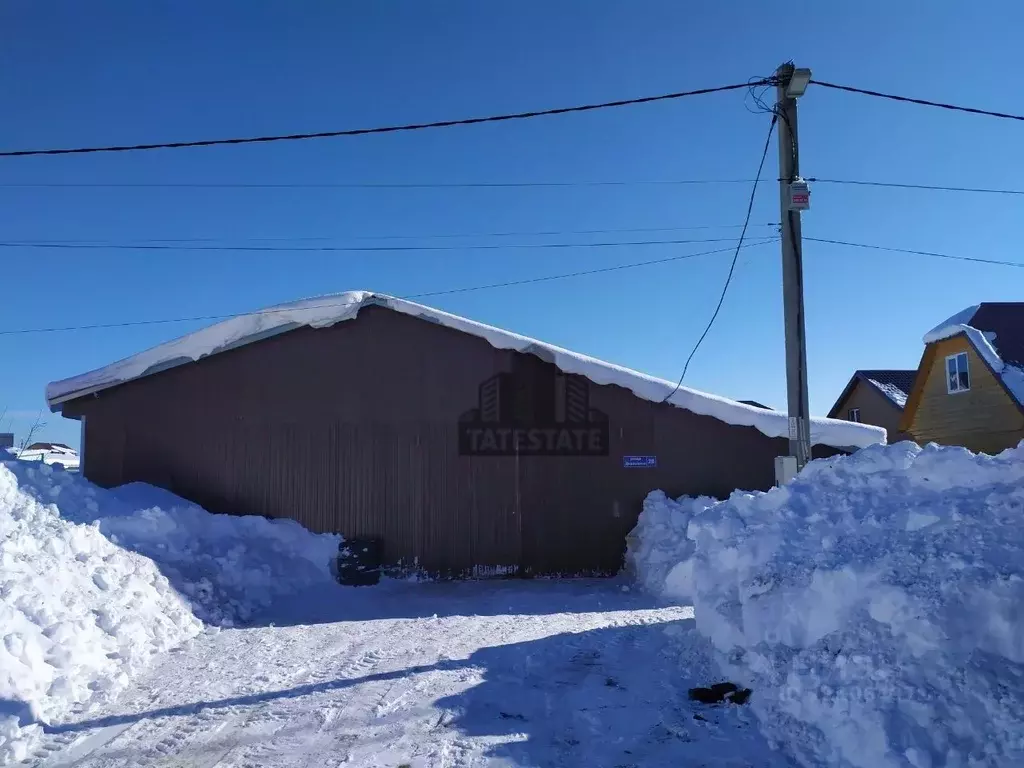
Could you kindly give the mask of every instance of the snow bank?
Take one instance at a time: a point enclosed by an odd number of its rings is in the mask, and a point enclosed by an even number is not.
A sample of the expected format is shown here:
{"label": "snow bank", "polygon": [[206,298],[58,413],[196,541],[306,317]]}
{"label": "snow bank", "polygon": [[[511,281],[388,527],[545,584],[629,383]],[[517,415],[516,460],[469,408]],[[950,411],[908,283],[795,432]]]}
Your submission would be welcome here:
{"label": "snow bank", "polygon": [[47,466],[4,461],[0,466],[0,645],[0,763],[25,759],[41,733],[41,724],[63,716],[77,703],[113,695],[155,654],[170,648],[201,631],[201,625],[153,561],[116,546],[94,525],[83,525],[64,520],[49,499],[59,496],[63,481],[74,476]]}
{"label": "snow bank", "polygon": [[22,477],[27,492],[56,505],[63,520],[97,527],[111,542],[153,560],[174,588],[188,601],[196,617],[209,624],[228,626],[246,623],[281,596],[296,593],[318,583],[335,584],[330,568],[338,552],[339,535],[313,534],[293,520],[249,516],[215,515],[165,490],[137,482],[108,491],[95,486],[76,474],[56,471],[44,475],[40,466],[17,462],[6,465]]}
{"label": "snow bank", "polygon": [[336,585],[330,566],[337,556],[341,538],[335,534],[313,534],[293,520],[250,516],[215,515],[162,489],[137,482],[109,492],[124,505],[119,513],[109,514],[100,521],[100,530],[122,546],[152,558],[179,591],[188,598],[196,615],[205,622],[227,627],[247,622],[284,595],[294,594],[314,584]]}
{"label": "snow bank", "polygon": [[212,514],[165,491],[138,483],[108,492],[93,485],[78,475],[35,462],[0,462],[0,700],[0,762],[24,759],[40,734],[40,724],[57,722],[80,703],[94,704],[120,690],[155,655],[202,631],[202,621],[226,627],[249,621],[277,599],[319,584],[336,589],[329,565],[338,551],[339,536],[312,534],[293,521]]}
{"label": "snow bank", "polygon": [[[901,443],[869,448],[851,456],[812,462],[792,483],[765,493],[740,493],[702,510],[689,501],[650,496],[638,525],[634,555],[640,579],[669,599],[685,593],[671,577],[688,568],[697,628],[715,646],[724,674],[753,688],[751,703],[767,736],[807,766],[823,765],[861,768],[1024,765],[1024,495],[1024,445],[995,457],[973,454],[963,449]],[[667,570],[665,552],[677,547],[676,565]]]}
{"label": "snow bank", "polygon": [[[511,349],[539,357],[567,373],[580,375],[597,384],[622,386],[641,398],[656,402],[667,401],[675,406],[736,425],[753,427],[770,437],[788,436],[788,422],[786,414],[741,403],[685,387],[552,345],[396,297],[364,291],[354,291],[293,302],[229,319],[99,369],[47,385],[46,395],[51,408],[67,400],[304,326],[322,328],[355,318],[362,307],[377,305],[405,314],[426,319],[486,340],[497,349]],[[852,448],[885,442],[885,429],[842,420],[811,419],[811,442],[841,448]]]}
{"label": "snow bank", "polygon": [[627,537],[626,569],[647,591],[667,599],[683,602],[692,600],[692,559],[694,547],[687,537],[688,526],[694,514],[716,503],[715,499],[709,497],[683,498],[673,502],[663,491],[657,490],[648,494],[643,503],[643,508],[636,527]]}

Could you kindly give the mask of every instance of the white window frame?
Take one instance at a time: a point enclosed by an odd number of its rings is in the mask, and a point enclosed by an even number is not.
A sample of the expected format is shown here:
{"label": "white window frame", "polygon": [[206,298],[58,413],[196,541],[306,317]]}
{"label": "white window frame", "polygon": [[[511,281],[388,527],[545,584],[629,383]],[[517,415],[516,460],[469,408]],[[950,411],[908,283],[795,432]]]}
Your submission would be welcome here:
{"label": "white window frame", "polygon": [[[971,387],[971,377],[969,365],[969,354],[965,351],[952,354],[945,357],[944,364],[944,375],[946,382],[947,390],[947,394],[958,394],[970,391]],[[954,361],[955,369],[957,374],[956,379],[955,386],[950,377],[950,368],[949,364],[951,360]],[[966,373],[967,377],[967,386],[961,386],[960,377],[961,373]],[[960,358],[963,358],[963,368],[960,367]]]}
{"label": "white window frame", "polygon": [[848,420],[852,422],[861,423],[860,408],[850,408],[848,411]]}

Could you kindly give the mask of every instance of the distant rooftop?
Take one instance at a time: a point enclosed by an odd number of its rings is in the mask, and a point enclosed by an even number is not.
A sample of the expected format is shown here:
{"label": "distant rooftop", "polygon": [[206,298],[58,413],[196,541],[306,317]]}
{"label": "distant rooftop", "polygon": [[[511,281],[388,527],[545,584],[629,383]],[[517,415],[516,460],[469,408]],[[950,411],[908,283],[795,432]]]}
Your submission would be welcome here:
{"label": "distant rooftop", "polygon": [[913,386],[917,370],[890,370],[858,370],[855,375],[859,375],[884,394],[900,408],[905,407],[907,399]]}
{"label": "distant rooftop", "polygon": [[917,370],[887,369],[864,369],[855,371],[846,387],[836,401],[829,413],[829,417],[835,417],[842,405],[858,381],[863,381],[883,394],[893,405],[902,410],[905,406],[917,374]]}

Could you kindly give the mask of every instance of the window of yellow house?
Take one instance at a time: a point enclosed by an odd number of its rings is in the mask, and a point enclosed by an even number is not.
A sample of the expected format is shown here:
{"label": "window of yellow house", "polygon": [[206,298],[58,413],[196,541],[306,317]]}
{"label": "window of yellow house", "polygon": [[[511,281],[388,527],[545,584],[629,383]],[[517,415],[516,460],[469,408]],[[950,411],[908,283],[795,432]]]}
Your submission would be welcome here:
{"label": "window of yellow house", "polygon": [[968,365],[968,356],[966,352],[956,354],[946,357],[947,388],[947,392],[951,394],[968,391],[970,388],[970,377]]}

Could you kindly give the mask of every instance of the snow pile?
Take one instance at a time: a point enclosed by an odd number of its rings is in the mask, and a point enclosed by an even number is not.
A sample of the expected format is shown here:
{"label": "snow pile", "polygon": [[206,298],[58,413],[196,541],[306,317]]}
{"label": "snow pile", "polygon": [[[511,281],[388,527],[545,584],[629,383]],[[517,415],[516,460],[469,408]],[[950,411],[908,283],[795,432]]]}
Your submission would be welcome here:
{"label": "snow pile", "polygon": [[201,631],[201,624],[152,561],[116,546],[94,526],[65,521],[47,498],[58,496],[62,479],[74,477],[61,470],[12,462],[0,464],[0,663],[0,763],[25,759],[41,733],[40,722],[49,722],[67,713],[75,704],[113,695],[155,654],[169,649]]}
{"label": "snow pile", "polygon": [[[196,615],[205,622],[227,627],[246,622],[280,598],[320,583],[337,586],[330,568],[337,556],[341,537],[330,534],[313,534],[293,520],[246,516],[215,515],[164,490],[136,482],[109,492],[124,505],[118,514],[106,515],[100,522],[100,530],[118,544],[153,559],[176,588],[188,598]],[[103,492],[84,482],[86,493]]]}
{"label": "snow pile", "polygon": [[[697,628],[716,648],[723,674],[754,689],[751,704],[766,735],[807,766],[823,765],[861,768],[1024,765],[1024,499],[1024,444],[993,458],[957,448],[901,444],[868,448],[851,456],[813,462],[787,486],[756,494],[738,493],[693,515],[693,503],[649,500],[634,536],[656,557],[637,564],[641,577],[669,599],[686,592],[671,577],[688,567]],[[678,563],[666,573],[664,553],[670,543],[643,544],[652,535],[671,535],[678,552]],[[679,535],[683,521],[664,524],[666,514],[688,519],[686,539]]]}
{"label": "snow pile", "polygon": [[78,475],[37,462],[0,462],[0,680],[0,762],[24,759],[40,732],[40,723],[55,723],[79,703],[95,704],[118,691],[155,654],[169,649],[202,630],[202,621],[223,626],[245,623],[277,599],[315,585],[336,588],[330,565],[339,548],[339,536],[312,534],[294,521],[214,515],[161,489],[137,484],[106,492]]}
{"label": "snow pile", "polygon": [[[234,317],[101,368],[47,385],[46,396],[52,409],[63,402],[125,382],[305,326],[320,328],[355,319],[363,306],[381,306],[400,313],[428,320],[485,340],[494,347],[534,355],[567,373],[580,375],[597,384],[622,386],[641,398],[658,403],[666,401],[675,406],[735,425],[753,427],[771,438],[788,436],[788,419],[784,413],[748,405],[686,387],[514,333],[393,296],[365,291],[352,291],[289,303],[241,316]],[[816,418],[810,420],[811,442],[841,448],[854,448],[885,442],[885,429],[843,420]]]}
{"label": "snow pile", "polygon": [[23,477],[28,492],[56,505],[64,520],[98,526],[99,531],[115,544],[150,558],[176,589],[189,602],[196,617],[209,624],[228,626],[246,623],[282,596],[292,594],[319,583],[335,584],[330,567],[337,554],[340,536],[312,533],[293,520],[249,516],[215,515],[165,490],[137,482],[107,492],[75,474],[64,472],[45,473],[39,465],[13,463],[6,465]]}
{"label": "snow pile", "polygon": [[711,497],[681,498],[677,501],[668,498],[663,491],[655,490],[645,498],[637,526],[627,537],[626,569],[648,592],[673,600],[686,601],[692,598],[692,570],[694,546],[687,538],[688,525],[694,514],[716,503]]}

